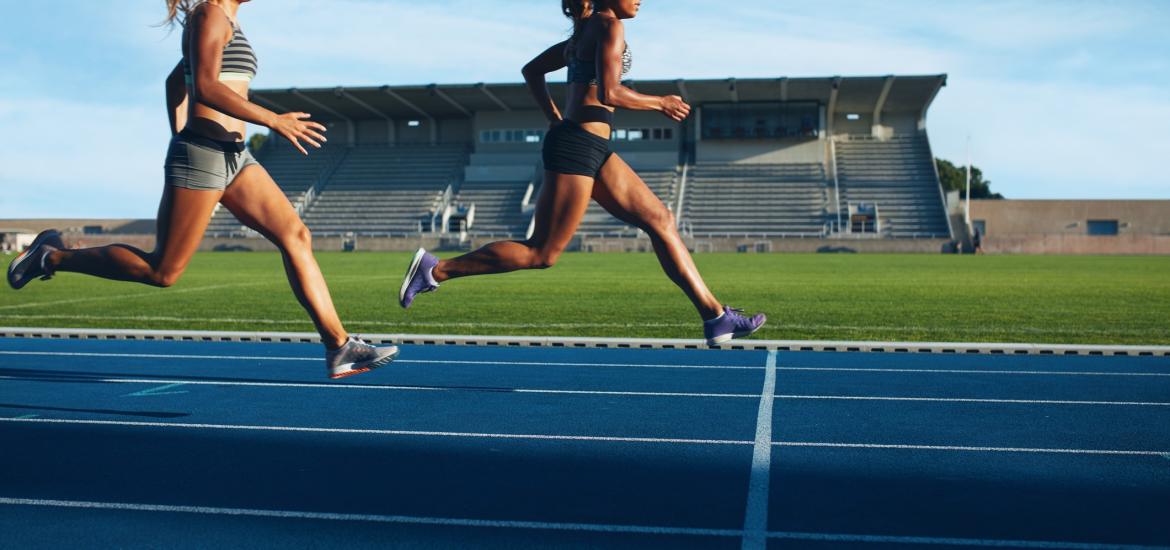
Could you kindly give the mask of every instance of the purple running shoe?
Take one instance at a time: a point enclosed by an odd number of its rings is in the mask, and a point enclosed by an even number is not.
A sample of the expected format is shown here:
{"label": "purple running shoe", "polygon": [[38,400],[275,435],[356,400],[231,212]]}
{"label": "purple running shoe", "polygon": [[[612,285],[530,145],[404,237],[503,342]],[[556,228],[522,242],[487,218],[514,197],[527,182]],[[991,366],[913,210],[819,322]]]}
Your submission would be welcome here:
{"label": "purple running shoe", "polygon": [[766,315],[761,313],[750,317],[746,317],[742,315],[743,310],[724,305],[724,314],[716,318],[704,322],[704,333],[708,345],[715,346],[737,338],[741,338],[749,336],[761,328],[766,323]]}
{"label": "purple running shoe", "polygon": [[423,248],[419,248],[414,257],[407,271],[403,282],[400,288],[399,301],[402,308],[409,308],[418,294],[436,290],[440,286],[432,277],[432,269],[438,264],[438,258],[428,253]]}
{"label": "purple running shoe", "polygon": [[10,286],[14,289],[20,289],[38,277],[46,281],[54,275],[45,264],[45,260],[50,252],[64,248],[60,233],[52,228],[40,233],[25,251],[16,257],[8,268],[7,279]]}

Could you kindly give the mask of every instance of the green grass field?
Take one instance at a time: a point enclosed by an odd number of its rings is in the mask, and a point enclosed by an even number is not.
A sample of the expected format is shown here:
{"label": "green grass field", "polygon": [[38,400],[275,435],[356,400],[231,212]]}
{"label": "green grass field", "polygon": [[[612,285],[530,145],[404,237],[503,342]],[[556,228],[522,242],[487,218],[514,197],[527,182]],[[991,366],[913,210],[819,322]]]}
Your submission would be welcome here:
{"label": "green grass field", "polygon": [[[725,303],[769,314],[770,322],[757,337],[768,339],[816,339],[1125,344],[1170,344],[1170,257],[1050,257],[907,255],[777,255],[702,254],[695,257],[709,285]],[[653,254],[566,254],[554,269],[450,281],[436,293],[421,296],[411,310],[403,311],[396,303],[397,291],[409,254],[322,253],[318,256],[347,329],[355,333],[396,333],[700,338],[702,327],[685,296],[664,277]],[[22,291],[0,290],[0,325],[29,327],[181,329],[260,331],[312,331],[312,327],[290,293],[276,253],[200,253],[176,287],[159,289],[63,273],[49,282],[35,281]]]}

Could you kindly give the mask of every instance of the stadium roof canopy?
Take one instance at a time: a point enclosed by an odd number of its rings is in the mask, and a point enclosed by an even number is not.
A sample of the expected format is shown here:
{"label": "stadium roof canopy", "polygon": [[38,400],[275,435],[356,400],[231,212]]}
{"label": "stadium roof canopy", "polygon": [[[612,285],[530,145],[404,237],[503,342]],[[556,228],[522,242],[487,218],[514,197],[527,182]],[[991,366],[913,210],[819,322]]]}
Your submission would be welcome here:
{"label": "stadium roof canopy", "polygon": [[[475,112],[531,110],[537,108],[523,83],[478,84],[444,84],[362,87],[260,89],[251,91],[253,100],[282,112],[298,111],[311,112],[317,118],[332,120],[391,119],[433,119],[470,118]],[[940,88],[947,83],[945,75],[791,78],[627,81],[627,85],[641,92],[655,95],[678,94],[693,105],[720,102],[813,101],[832,106],[839,111],[873,112],[880,111],[925,112]],[[563,98],[565,83],[556,82],[549,85],[554,98]]]}

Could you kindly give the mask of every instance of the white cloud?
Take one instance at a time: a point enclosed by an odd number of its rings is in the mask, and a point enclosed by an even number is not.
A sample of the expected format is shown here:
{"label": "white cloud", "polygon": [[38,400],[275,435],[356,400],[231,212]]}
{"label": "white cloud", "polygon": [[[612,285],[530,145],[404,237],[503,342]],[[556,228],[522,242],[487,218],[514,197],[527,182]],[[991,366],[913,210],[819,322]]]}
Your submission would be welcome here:
{"label": "white cloud", "polygon": [[[951,78],[932,109],[930,127],[937,154],[962,162],[966,135],[973,133],[976,163],[986,170],[996,189],[1016,197],[1170,197],[1170,181],[1157,164],[1170,148],[1164,129],[1170,126],[1170,100],[1162,88],[1170,85],[1170,42],[1161,37],[1170,22],[1170,4],[1161,0],[1102,2],[991,0],[973,2],[828,0],[814,3],[743,0],[718,6],[700,0],[646,0],[639,18],[627,23],[636,79],[813,76],[866,74],[949,73]],[[50,3],[31,3],[32,16],[0,25],[0,128],[0,216],[153,216],[161,185],[161,164],[168,137],[161,93],[162,78],[178,56],[178,36],[150,26],[162,16],[162,6],[117,0],[115,10],[91,10],[97,15],[61,20]],[[269,0],[250,3],[241,10],[241,22],[262,59],[257,87],[492,82],[518,82],[520,66],[548,45],[564,38],[569,25],[552,1]]]}

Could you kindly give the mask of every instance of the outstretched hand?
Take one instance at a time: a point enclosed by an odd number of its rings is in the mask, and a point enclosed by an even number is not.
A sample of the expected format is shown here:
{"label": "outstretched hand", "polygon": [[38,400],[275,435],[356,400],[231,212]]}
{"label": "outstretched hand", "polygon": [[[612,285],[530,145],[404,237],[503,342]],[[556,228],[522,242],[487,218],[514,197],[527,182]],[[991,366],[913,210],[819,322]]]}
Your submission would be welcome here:
{"label": "outstretched hand", "polygon": [[289,141],[304,155],[308,154],[307,150],[300,144],[302,140],[315,148],[320,148],[322,143],[327,141],[323,134],[327,130],[325,126],[317,122],[308,120],[312,115],[300,111],[278,115],[275,120],[269,127]]}
{"label": "outstretched hand", "polygon": [[674,95],[669,95],[662,98],[662,112],[668,117],[679,123],[688,117],[691,108],[680,96]]}

